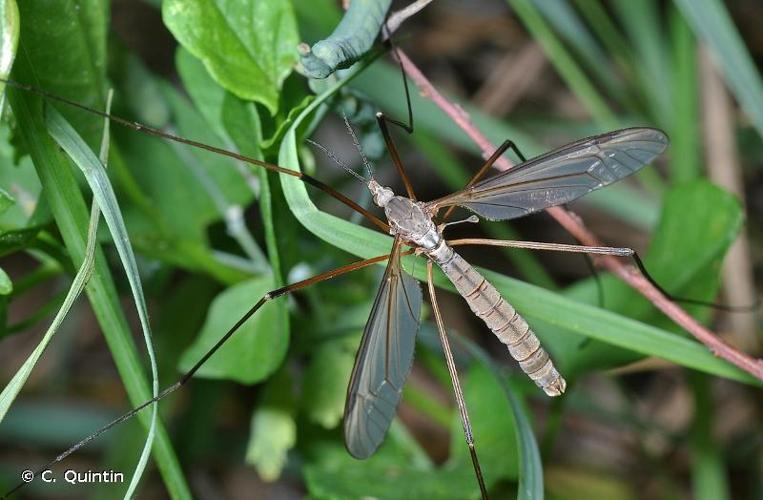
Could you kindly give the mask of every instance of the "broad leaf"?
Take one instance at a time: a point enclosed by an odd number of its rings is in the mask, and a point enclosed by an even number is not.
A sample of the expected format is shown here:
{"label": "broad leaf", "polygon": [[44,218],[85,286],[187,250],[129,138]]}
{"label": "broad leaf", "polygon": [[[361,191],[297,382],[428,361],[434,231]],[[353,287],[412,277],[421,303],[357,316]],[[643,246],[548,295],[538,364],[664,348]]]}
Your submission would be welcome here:
{"label": "broad leaf", "polygon": [[293,381],[285,369],[274,376],[267,384],[263,395],[253,414],[251,422],[251,435],[247,446],[246,461],[255,466],[261,478],[266,481],[274,481],[279,478],[287,460],[287,453],[292,449],[296,442],[297,432],[297,425],[295,419],[295,404],[293,390]]}
{"label": "broad leaf", "polygon": [[[470,418],[472,422],[475,442],[486,482],[488,486],[502,479],[516,479],[518,471],[518,459],[515,423],[510,406],[503,388],[492,372],[480,363],[475,363],[469,371],[463,387]],[[463,467],[471,468],[471,459],[464,439],[463,428],[457,411],[455,413],[451,427],[451,447],[450,464],[458,464]]]}
{"label": "broad leaf", "polygon": [[324,446],[317,450],[321,456],[320,460],[312,462],[304,467],[306,484],[312,497],[321,499],[336,498],[411,498],[463,499],[474,498],[479,494],[471,467],[460,467],[454,470],[439,469],[435,470],[420,466],[412,466],[409,458],[386,443],[372,458],[361,461],[351,458],[343,448]]}
{"label": "broad leaf", "polygon": [[[43,0],[24,0],[18,3],[21,25],[20,50],[36,66],[45,70],[37,73],[34,85],[88,106],[102,109],[106,98],[104,89],[107,25],[109,6],[104,0],[65,0],[54,2]],[[96,148],[100,139],[102,122],[82,111],[62,106],[61,112],[92,148]]]}
{"label": "broad leaf", "polygon": [[[272,302],[266,304],[251,318],[203,365],[196,375],[201,377],[233,380],[246,384],[251,384],[262,380],[271,374],[281,363],[285,355],[289,337],[288,331],[283,329],[283,323],[278,320],[278,311]],[[210,307],[207,318],[197,339],[183,354],[180,363],[180,371],[187,371],[232,327],[236,320],[241,317],[266,293],[274,289],[273,279],[269,277],[261,277],[240,283],[225,290],[217,296]]]}
{"label": "broad leaf", "polygon": [[296,62],[298,38],[294,16],[290,1],[266,2],[255,0],[168,0],[163,3],[162,10],[164,22],[181,44],[202,61],[217,81],[224,87],[243,99],[254,100],[263,104],[272,114],[276,113],[280,86]]}
{"label": "broad leaf", "polygon": [[344,339],[322,343],[314,350],[304,376],[303,403],[309,419],[313,422],[325,428],[330,429],[336,428],[342,418],[347,388],[355,357],[355,352]]}

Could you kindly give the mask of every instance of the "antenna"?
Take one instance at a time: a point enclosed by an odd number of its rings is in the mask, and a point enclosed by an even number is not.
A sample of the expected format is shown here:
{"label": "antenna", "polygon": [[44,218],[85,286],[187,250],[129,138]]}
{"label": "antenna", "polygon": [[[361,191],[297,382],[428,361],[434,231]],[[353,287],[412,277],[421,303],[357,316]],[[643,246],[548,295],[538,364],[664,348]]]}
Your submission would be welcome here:
{"label": "antenna", "polygon": [[308,138],[305,141],[324,152],[328,158],[332,160],[336,166],[341,168],[350,174],[357,179],[365,184],[370,180],[363,177],[350,168],[331,151],[327,148],[321,144]]}
{"label": "antenna", "polygon": [[353,144],[361,157],[366,170],[370,178],[373,178],[373,170],[371,165],[369,161],[363,151],[356,134],[349,121],[346,114],[342,113],[343,119],[346,127],[353,140]]}

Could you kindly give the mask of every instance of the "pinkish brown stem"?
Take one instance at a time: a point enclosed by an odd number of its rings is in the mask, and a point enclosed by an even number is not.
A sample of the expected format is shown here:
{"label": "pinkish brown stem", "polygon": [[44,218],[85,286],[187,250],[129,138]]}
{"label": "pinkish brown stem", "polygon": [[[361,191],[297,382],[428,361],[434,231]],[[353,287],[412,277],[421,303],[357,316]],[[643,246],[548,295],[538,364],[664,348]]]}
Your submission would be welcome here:
{"label": "pinkish brown stem", "polygon": [[[737,350],[699,323],[679,306],[666,297],[632,266],[626,265],[615,257],[609,256],[600,256],[595,258],[596,262],[613,273],[646,298],[656,307],[707,347],[715,355],[733,364],[758,379],[763,380],[763,362]],[[472,140],[482,151],[483,157],[488,158],[496,148],[474,125],[466,112],[460,107],[447,100],[400,49],[396,50],[407,75],[414,81],[423,96],[431,100],[451,118]],[[603,246],[596,237],[583,223],[580,218],[561,207],[552,207],[546,211],[582,244],[590,246]],[[506,170],[512,167],[511,162],[502,156],[493,165],[500,170]]]}

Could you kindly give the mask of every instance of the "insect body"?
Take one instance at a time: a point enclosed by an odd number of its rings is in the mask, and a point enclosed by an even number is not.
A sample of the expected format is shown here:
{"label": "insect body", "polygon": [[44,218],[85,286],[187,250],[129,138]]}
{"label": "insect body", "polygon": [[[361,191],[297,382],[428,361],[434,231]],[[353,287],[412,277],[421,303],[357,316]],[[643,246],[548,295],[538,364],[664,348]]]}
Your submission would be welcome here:
{"label": "insect body", "polygon": [[468,263],[447,244],[440,229],[432,221],[433,214],[427,210],[427,206],[404,197],[392,195],[392,191],[373,180],[368,184],[376,204],[384,209],[393,234],[401,235],[402,239],[419,247],[426,256],[439,266],[467,302],[472,310],[508,348],[512,357],[518,361],[523,370],[548,396],[558,396],[564,392],[566,384],[529,326],[510,304],[505,301],[497,290]]}
{"label": "insect body", "polygon": [[359,458],[369,457],[381,443],[391,422],[413,359],[414,340],[418,326],[422,298],[418,285],[400,266],[400,248],[403,243],[410,245],[440,267],[469,305],[471,309],[506,346],[523,371],[549,396],[559,396],[567,385],[529,325],[490,283],[448,245],[434,219],[439,209],[456,205],[465,207],[483,217],[495,220],[511,219],[574,200],[589,192],[628,176],[650,162],[667,148],[668,139],[662,131],[649,128],[631,128],[612,132],[581,140],[525,162],[511,170],[470,185],[458,192],[426,204],[398,195],[372,178],[368,183],[375,204],[385,210],[391,233],[395,238],[387,269],[364,332],[349,385],[345,411],[345,443],[351,454]]}

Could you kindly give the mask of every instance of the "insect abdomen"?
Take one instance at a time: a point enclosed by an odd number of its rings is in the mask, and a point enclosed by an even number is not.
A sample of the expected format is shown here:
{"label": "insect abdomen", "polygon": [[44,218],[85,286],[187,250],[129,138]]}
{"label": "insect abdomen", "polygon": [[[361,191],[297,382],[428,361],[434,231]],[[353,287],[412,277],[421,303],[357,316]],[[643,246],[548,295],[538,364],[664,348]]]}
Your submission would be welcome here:
{"label": "insect abdomen", "polygon": [[548,354],[541,346],[539,340],[527,323],[509,303],[505,301],[496,288],[477,272],[474,268],[452,249],[448,248],[449,251],[433,257],[435,261],[465,299],[474,313],[483,320],[488,327],[508,349],[512,357],[519,362],[521,368],[532,380],[550,396],[562,395],[566,387],[566,382],[556,369]]}

